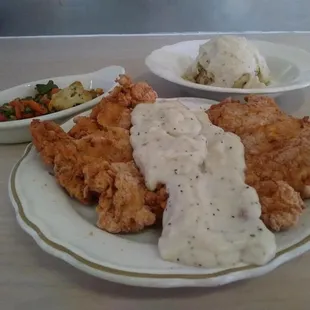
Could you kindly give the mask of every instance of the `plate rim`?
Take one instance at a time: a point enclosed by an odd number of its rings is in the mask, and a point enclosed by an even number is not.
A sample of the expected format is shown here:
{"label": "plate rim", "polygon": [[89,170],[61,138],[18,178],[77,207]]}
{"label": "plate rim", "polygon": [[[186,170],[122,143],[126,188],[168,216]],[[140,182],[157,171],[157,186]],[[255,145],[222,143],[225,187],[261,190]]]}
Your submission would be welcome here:
{"label": "plate rim", "polygon": [[[198,42],[202,43],[210,40],[209,38],[205,40],[191,40],[181,41],[176,43],[163,46],[153,51],[145,57],[145,64],[151,72],[160,77],[166,80],[175,84],[198,90],[207,91],[217,93],[225,93],[238,94],[242,95],[255,93],[256,94],[270,94],[281,93],[305,88],[310,85],[310,78],[306,81],[285,86],[279,86],[273,87],[245,89],[233,88],[215,87],[217,86],[199,84],[192,82],[186,80],[181,77],[174,77],[169,75],[165,75],[163,72],[169,70],[160,70],[155,64],[152,58],[154,54],[159,52],[167,48],[180,45],[185,44],[189,42]],[[249,41],[265,44],[275,45],[280,47],[293,49],[308,55],[310,61],[310,52],[298,47],[294,47],[286,44],[276,43],[270,41],[260,40],[253,40],[249,39]],[[310,71],[310,68],[309,70],[300,71],[305,72]]]}
{"label": "plate rim", "polygon": [[[63,260],[75,267],[87,273],[97,277],[124,284],[131,285],[153,287],[173,287],[196,286],[216,286],[262,275],[271,271],[287,261],[302,254],[310,249],[310,234],[298,242],[278,252],[274,258],[265,265],[261,266],[249,265],[222,270],[211,273],[192,274],[172,273],[167,273],[159,274],[129,271],[119,269],[105,266],[92,261],[75,252],[72,248],[60,244],[48,238],[40,228],[27,216],[22,203],[22,200],[18,194],[15,184],[17,172],[20,166],[30,153],[33,148],[33,144],[29,143],[24,152],[11,171],[8,184],[9,193],[9,197],[15,211],[18,222],[25,232],[29,234],[43,250],[54,256]],[[179,98],[158,98],[158,100],[193,99],[198,99],[202,101],[212,101],[212,100],[201,98],[192,98],[183,97]],[[180,281],[171,283],[172,280]]]}

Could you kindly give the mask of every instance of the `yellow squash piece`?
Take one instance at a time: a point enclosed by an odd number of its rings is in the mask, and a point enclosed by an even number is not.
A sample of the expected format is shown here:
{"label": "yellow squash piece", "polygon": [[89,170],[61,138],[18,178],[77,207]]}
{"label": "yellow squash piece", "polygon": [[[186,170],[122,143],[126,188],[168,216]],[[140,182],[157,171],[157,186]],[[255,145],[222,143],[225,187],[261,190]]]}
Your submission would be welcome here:
{"label": "yellow squash piece", "polygon": [[81,82],[77,81],[67,87],[52,95],[52,98],[49,104],[49,110],[56,110],[58,111],[67,109],[86,102],[91,100],[93,99],[91,93],[87,90],[85,90]]}

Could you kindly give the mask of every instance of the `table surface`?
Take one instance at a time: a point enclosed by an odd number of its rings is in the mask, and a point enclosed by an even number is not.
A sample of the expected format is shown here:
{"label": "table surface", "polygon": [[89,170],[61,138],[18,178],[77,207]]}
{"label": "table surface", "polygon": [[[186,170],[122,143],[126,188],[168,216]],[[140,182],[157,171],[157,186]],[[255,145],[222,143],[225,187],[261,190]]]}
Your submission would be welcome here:
{"label": "table surface", "polygon": [[[10,171],[23,152],[25,145],[0,145],[0,305],[0,309],[42,309],[114,309],[182,309],[205,309],[238,310],[249,309],[253,310],[272,309],[309,309],[308,303],[310,299],[309,291],[310,275],[309,267],[310,253],[283,265],[274,271],[264,276],[214,289],[198,288],[166,289],[153,289],[129,287],[104,281],[85,274],[64,262],[45,253],[34,242],[17,224],[14,212],[8,197],[7,186]],[[163,45],[198,37],[192,36],[117,37],[101,37],[10,39],[0,39],[0,89],[29,81],[47,77],[88,72],[104,66],[115,64],[124,66],[129,74],[137,80],[147,80],[158,92],[160,96],[174,97],[185,95],[178,87],[157,78],[150,74],[144,64],[144,58],[150,51]],[[282,96],[278,101],[281,106],[289,112],[297,112],[301,114],[305,103],[310,101],[310,88]],[[310,50],[309,34],[289,34],[273,35],[256,35],[252,37],[286,43]]]}

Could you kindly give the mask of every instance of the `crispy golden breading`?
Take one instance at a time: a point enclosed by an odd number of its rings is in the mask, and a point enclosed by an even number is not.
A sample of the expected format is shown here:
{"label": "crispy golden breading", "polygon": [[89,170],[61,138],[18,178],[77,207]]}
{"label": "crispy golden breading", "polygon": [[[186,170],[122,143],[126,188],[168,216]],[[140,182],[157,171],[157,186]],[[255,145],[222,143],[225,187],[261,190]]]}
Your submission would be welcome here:
{"label": "crispy golden breading", "polygon": [[74,122],[75,124],[68,133],[71,137],[75,139],[79,139],[83,137],[93,133],[100,130],[101,128],[98,123],[94,120],[88,117],[84,116],[79,116],[74,118]]}
{"label": "crispy golden breading", "polygon": [[132,147],[130,141],[129,131],[122,128],[112,127],[105,127],[101,130],[93,133],[75,141],[77,148],[78,152],[94,158],[100,158],[109,162],[127,162],[132,160]]}
{"label": "crispy golden breading", "polygon": [[98,162],[87,165],[84,169],[85,179],[90,189],[100,194],[97,210],[98,216],[97,226],[112,233],[138,232],[147,226],[154,225],[156,216],[144,202],[144,198],[146,190],[143,178],[133,162],[121,163],[115,163],[108,165],[104,162]]}
{"label": "crispy golden breading", "polygon": [[286,114],[280,110],[272,98],[260,96],[248,96],[246,99],[248,104],[244,104],[236,100],[229,98],[216,105],[211,106],[207,113],[211,122],[216,125],[223,128],[226,131],[232,132],[240,136],[244,133],[250,133],[254,132],[256,128],[265,125],[274,123],[287,118]]}
{"label": "crispy golden breading", "polygon": [[248,96],[246,105],[229,99],[217,105],[214,105],[206,112],[213,124],[238,135],[241,139],[245,147],[246,171],[246,182],[257,190],[262,207],[262,219],[269,228],[276,231],[288,228],[296,224],[304,206],[302,198],[310,198],[310,163],[308,159],[310,155],[310,128],[308,118],[297,119],[287,115],[279,109],[273,99],[261,96]]}
{"label": "crispy golden breading", "polygon": [[102,126],[119,127],[126,129],[129,129],[131,126],[131,110],[128,108],[124,106],[107,101],[104,101],[102,105],[101,106],[101,111],[98,113],[97,118],[97,123]]}
{"label": "crispy golden breading", "polygon": [[139,103],[152,103],[156,101],[157,95],[155,91],[145,82],[139,82],[134,84],[129,77],[125,75],[121,75],[118,80],[119,86],[115,87],[109,95],[109,96],[103,98],[99,104],[93,108],[90,117],[97,120],[97,116],[102,110],[107,102],[115,103],[124,107],[132,108]]}
{"label": "crispy golden breading", "polygon": [[256,183],[255,187],[259,196],[262,207],[262,213],[261,217],[265,224],[273,230],[276,231],[284,230],[289,228],[297,223],[300,215],[304,206],[303,201],[298,193],[289,185],[283,181],[271,181],[263,181]]}
{"label": "crispy golden breading", "polygon": [[38,120],[33,120],[30,126],[30,130],[32,137],[32,141],[34,145],[40,154],[42,159],[47,165],[54,164],[54,158],[58,151],[58,147],[62,144],[67,144],[71,146],[72,140],[63,130],[60,126],[53,122],[41,122]]}
{"label": "crispy golden breading", "polygon": [[121,76],[119,80],[120,86],[114,89],[110,95],[106,97],[92,110],[91,117],[78,117],[74,120],[76,124],[67,134],[57,124],[50,122],[33,121],[31,125],[31,131],[35,145],[45,163],[49,164],[54,166],[55,176],[61,186],[65,188],[69,195],[84,203],[90,203],[94,198],[99,199],[97,209],[98,217],[97,226],[112,233],[121,233],[136,232],[155,223],[157,218],[161,218],[168,196],[164,187],[160,186],[155,192],[151,192],[146,189],[143,178],[133,161],[129,132],[131,125],[130,113],[135,104],[145,102],[155,102],[157,96],[150,86],[145,83],[133,84],[128,76]]}
{"label": "crispy golden breading", "polygon": [[42,122],[38,120],[33,120],[30,127],[34,144],[40,154],[43,161],[49,165],[53,165],[55,177],[60,185],[65,188],[70,196],[77,199],[82,203],[86,204],[92,201],[92,194],[85,190],[84,178],[83,175],[82,168],[85,163],[86,158],[79,153],[75,141],[68,136],[62,129],[60,126],[53,122],[48,121]]}
{"label": "crispy golden breading", "polygon": [[71,197],[78,200],[84,204],[88,204],[92,202],[94,197],[92,193],[88,189],[85,183],[84,179],[83,168],[87,160],[79,154],[75,146],[73,145],[60,144],[57,155],[55,156],[54,165],[54,169],[55,177],[58,182],[68,193]]}
{"label": "crispy golden breading", "polygon": [[155,191],[154,192],[150,191],[146,191],[144,197],[144,202],[156,216],[156,221],[160,223],[161,223],[164,209],[165,209],[167,202],[168,196],[169,196],[164,185],[158,185]]}

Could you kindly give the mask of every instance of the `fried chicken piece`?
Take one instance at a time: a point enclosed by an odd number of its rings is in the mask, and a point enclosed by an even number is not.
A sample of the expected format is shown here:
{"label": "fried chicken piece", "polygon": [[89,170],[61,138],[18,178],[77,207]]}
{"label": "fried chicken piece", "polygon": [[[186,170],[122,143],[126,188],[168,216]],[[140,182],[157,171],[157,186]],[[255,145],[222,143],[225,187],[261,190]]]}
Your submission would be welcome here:
{"label": "fried chicken piece", "polygon": [[54,165],[55,176],[61,186],[65,188],[71,197],[76,198],[83,203],[89,203],[95,198],[99,198],[98,213],[98,227],[113,233],[141,231],[144,227],[155,224],[156,217],[161,218],[168,195],[162,185],[153,193],[149,192],[145,186],[143,178],[133,161],[129,132],[131,125],[131,110],[139,102],[154,102],[157,96],[150,86],[144,82],[133,84],[130,78],[124,75],[118,81],[120,86],[116,88],[93,109],[90,117],[78,117],[73,121],[77,124],[67,134],[56,124],[52,122],[46,122],[34,121],[31,127],[34,143],[44,161],[48,164]]}
{"label": "fried chicken piece", "polygon": [[65,188],[70,196],[79,200],[84,204],[86,204],[92,201],[92,194],[85,189],[84,178],[82,168],[85,163],[85,159],[79,154],[74,140],[69,137],[62,129],[60,126],[53,122],[49,121],[40,122],[39,120],[33,120],[30,127],[33,138],[33,142],[41,157],[46,164],[53,165],[55,177],[60,185]]}
{"label": "fried chicken piece", "polygon": [[158,185],[155,191],[153,192],[147,190],[145,193],[144,201],[146,205],[148,205],[150,209],[156,216],[156,221],[161,223],[164,209],[166,208],[167,200],[169,195],[168,194],[164,185]]}
{"label": "fried chicken piece", "polygon": [[262,181],[257,184],[256,189],[258,194],[260,198],[260,202],[262,207],[262,213],[261,218],[267,227],[275,231],[285,230],[289,228],[297,223],[300,215],[304,207],[304,203],[300,196],[300,194],[296,191],[284,181],[271,181]]}
{"label": "fried chicken piece", "polygon": [[261,153],[268,152],[272,150],[282,148],[287,141],[296,138],[300,133],[309,123],[307,119],[296,119],[292,117],[288,117],[287,119],[281,120],[277,122],[256,127],[254,131],[242,133],[242,141],[247,151],[247,155],[257,155]]}
{"label": "fried chicken piece", "polygon": [[68,135],[75,139],[79,139],[95,132],[101,130],[102,127],[94,120],[88,117],[84,116],[79,116],[74,118],[74,122],[75,124],[68,133]]}
{"label": "fried chicken piece", "polygon": [[60,186],[61,186],[68,192],[69,196],[78,200],[84,204],[89,204],[94,201],[94,196],[85,183],[84,179],[83,168],[86,163],[85,158],[79,154],[75,145],[71,144],[60,143],[57,148],[57,154],[54,161],[54,169],[55,177]]}
{"label": "fried chicken piece", "polygon": [[153,225],[156,220],[155,214],[151,212],[150,208],[145,205],[144,201],[144,197],[146,189],[144,184],[144,180],[133,162],[123,163],[112,163],[110,166],[103,162],[98,161],[85,167],[84,170],[86,183],[94,190],[101,192],[97,209],[98,217],[97,226],[100,228],[112,233],[129,232],[136,232],[141,231],[144,227]]}
{"label": "fried chicken piece", "polygon": [[285,181],[296,191],[300,194],[302,198],[310,198],[310,160],[309,162],[310,154],[310,127],[307,123],[306,127],[301,128],[295,137],[282,142],[281,146],[255,156],[246,154],[247,166],[247,183],[252,184],[270,179],[276,181]]}
{"label": "fried chicken piece", "polygon": [[111,163],[104,161],[96,159],[84,166],[83,169],[84,180],[88,190],[93,192],[97,194],[101,194],[102,192],[111,191],[112,194],[113,184],[115,176],[115,173],[111,167]]}
{"label": "fried chicken piece", "polygon": [[97,115],[97,123],[102,126],[120,127],[125,129],[129,129],[131,126],[131,113],[130,109],[126,107],[106,100],[102,102],[101,109],[99,113]]}
{"label": "fried chicken piece", "polygon": [[103,98],[100,103],[93,108],[90,117],[97,120],[98,115],[103,109],[107,101],[125,107],[132,108],[139,103],[154,103],[157,98],[157,93],[145,82],[139,82],[135,84],[132,81],[129,77],[125,75],[121,75],[117,82],[120,84],[114,88],[108,96]]}
{"label": "fried chicken piece", "polygon": [[54,159],[58,151],[58,147],[63,143],[69,145],[72,143],[72,139],[64,132],[62,128],[55,123],[47,121],[43,122],[35,119],[31,122],[30,129],[34,145],[40,154],[42,159],[46,165],[50,165],[54,164]]}
{"label": "fried chicken piece", "polygon": [[122,161],[128,161],[132,160],[132,150],[129,139],[129,131],[121,128],[105,128],[101,131],[96,132],[91,135],[86,136],[78,140],[73,139],[62,130],[60,126],[53,122],[49,121],[40,122],[39,120],[34,120],[31,125],[31,132],[33,137],[34,145],[40,153],[43,160],[46,164],[54,165],[55,176],[59,184],[66,189],[70,196],[75,198],[85,204],[91,202],[93,197],[84,181],[83,167],[90,162],[96,159],[113,162]]}
{"label": "fried chicken piece", "polygon": [[308,118],[297,119],[287,115],[279,109],[273,99],[261,96],[248,96],[245,104],[229,99],[217,105],[213,105],[207,112],[209,118],[213,124],[238,135],[241,139],[245,147],[246,171],[246,182],[257,190],[262,206],[262,219],[269,228],[276,231],[288,228],[296,224],[304,206],[301,198],[310,197],[310,163],[308,159],[310,155],[310,128]]}
{"label": "fried chicken piece", "polygon": [[80,139],[75,141],[77,148],[78,152],[82,153],[86,156],[96,158],[100,158],[109,162],[127,162],[132,160],[132,147],[130,143],[129,131],[122,128],[112,127],[104,127],[101,131],[97,131]]}
{"label": "fried chicken piece", "polygon": [[239,101],[229,98],[216,105],[211,106],[207,113],[211,122],[215,125],[221,127],[226,131],[232,132],[240,136],[244,133],[251,133],[255,131],[257,127],[258,127],[287,119],[287,115],[281,111],[272,98],[261,96],[246,96],[247,104],[242,103]]}

